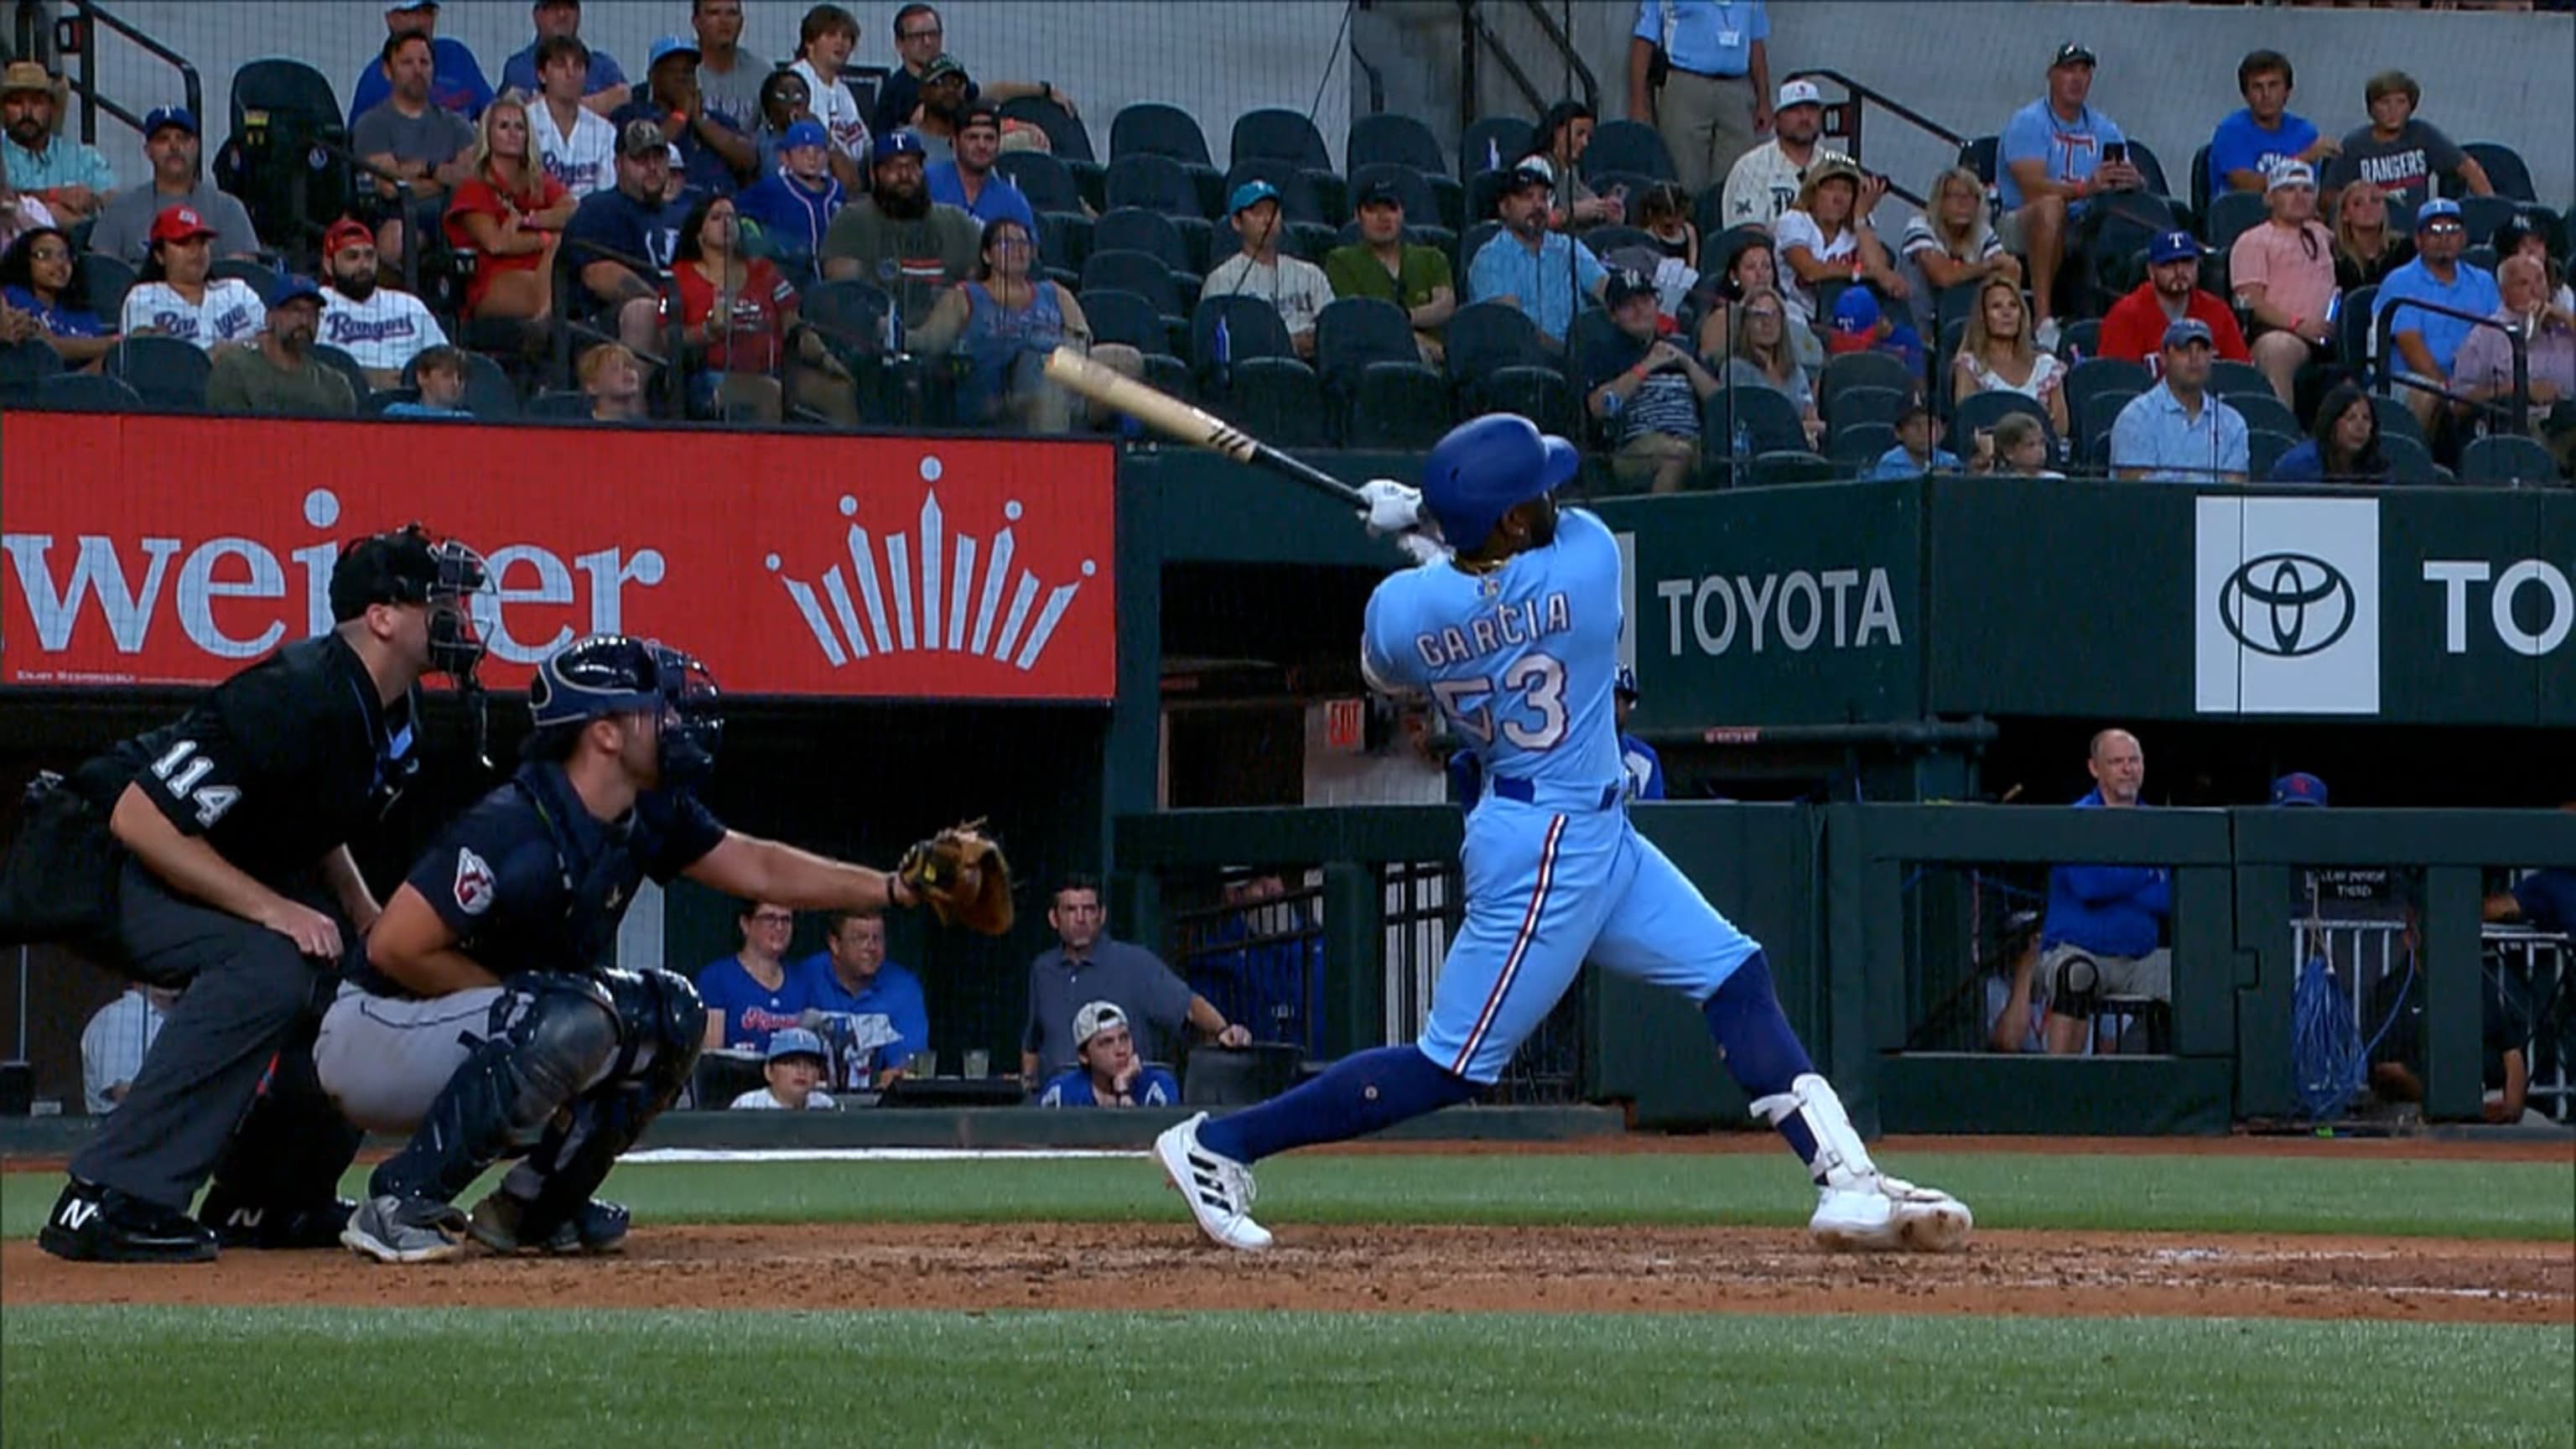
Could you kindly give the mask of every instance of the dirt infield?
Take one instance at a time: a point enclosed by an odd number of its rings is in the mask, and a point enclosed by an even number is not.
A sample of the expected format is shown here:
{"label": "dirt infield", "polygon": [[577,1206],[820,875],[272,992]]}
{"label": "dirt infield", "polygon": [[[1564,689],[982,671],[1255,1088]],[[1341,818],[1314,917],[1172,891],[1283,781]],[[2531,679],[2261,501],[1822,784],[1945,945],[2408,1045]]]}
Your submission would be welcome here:
{"label": "dirt infield", "polygon": [[1275,1251],[1251,1258],[1205,1247],[1186,1224],[1138,1225],[884,1225],[640,1228],[622,1256],[590,1260],[468,1258],[441,1264],[386,1268],[340,1253],[235,1253],[210,1266],[116,1269],[57,1262],[22,1240],[0,1247],[0,1300],[9,1304],[122,1303],[392,1307],[844,1309],[848,1308],[1250,1310],[1881,1313],[2054,1316],[2223,1316],[2576,1325],[2576,1244],[2307,1236],[1997,1232],[1960,1255],[1889,1257],[1825,1254],[1791,1230],[1321,1227],[1285,1226]]}

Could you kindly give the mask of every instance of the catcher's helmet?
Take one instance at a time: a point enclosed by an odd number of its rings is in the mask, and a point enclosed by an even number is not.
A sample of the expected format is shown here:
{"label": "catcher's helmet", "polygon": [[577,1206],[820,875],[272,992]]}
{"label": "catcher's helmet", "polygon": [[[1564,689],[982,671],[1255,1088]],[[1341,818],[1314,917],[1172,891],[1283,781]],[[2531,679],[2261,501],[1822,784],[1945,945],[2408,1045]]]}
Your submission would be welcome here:
{"label": "catcher's helmet", "polygon": [[660,769],[662,784],[686,786],[704,778],[713,768],[723,729],[717,686],[703,664],[694,657],[653,640],[617,635],[592,635],[571,642],[544,661],[530,687],[531,720],[540,734],[616,713],[660,712]]}
{"label": "catcher's helmet", "polygon": [[1425,465],[1422,490],[1424,502],[1452,547],[1469,552],[1482,545],[1504,513],[1520,503],[1545,496],[1571,479],[1579,469],[1580,456],[1568,440],[1543,434],[1528,418],[1515,414],[1491,414],[1475,418],[1451,430],[1434,448]]}

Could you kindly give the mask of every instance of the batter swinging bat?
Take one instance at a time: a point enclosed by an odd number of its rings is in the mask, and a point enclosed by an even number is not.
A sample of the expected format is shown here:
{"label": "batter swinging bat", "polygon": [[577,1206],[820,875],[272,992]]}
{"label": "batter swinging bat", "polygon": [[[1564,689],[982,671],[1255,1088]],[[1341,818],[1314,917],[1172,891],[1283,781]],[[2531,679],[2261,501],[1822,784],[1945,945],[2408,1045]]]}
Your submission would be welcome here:
{"label": "batter swinging bat", "polygon": [[1182,442],[1212,449],[1247,465],[1266,469],[1319,490],[1344,505],[1366,509],[1366,502],[1353,486],[1255,439],[1220,418],[1133,379],[1068,347],[1058,347],[1049,354],[1043,368],[1049,379],[1089,399],[1132,416],[1150,428]]}

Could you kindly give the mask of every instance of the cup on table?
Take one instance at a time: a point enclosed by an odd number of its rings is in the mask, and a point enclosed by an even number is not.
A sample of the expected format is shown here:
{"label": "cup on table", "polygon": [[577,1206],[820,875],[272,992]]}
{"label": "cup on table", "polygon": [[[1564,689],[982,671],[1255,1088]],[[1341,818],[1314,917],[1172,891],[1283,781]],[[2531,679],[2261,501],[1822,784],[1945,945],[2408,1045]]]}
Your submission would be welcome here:
{"label": "cup on table", "polygon": [[907,1074],[918,1078],[932,1078],[938,1075],[938,1054],[930,1049],[915,1052],[907,1068]]}
{"label": "cup on table", "polygon": [[989,1050],[977,1049],[966,1051],[963,1055],[963,1075],[971,1079],[980,1079],[989,1075],[990,1055]]}

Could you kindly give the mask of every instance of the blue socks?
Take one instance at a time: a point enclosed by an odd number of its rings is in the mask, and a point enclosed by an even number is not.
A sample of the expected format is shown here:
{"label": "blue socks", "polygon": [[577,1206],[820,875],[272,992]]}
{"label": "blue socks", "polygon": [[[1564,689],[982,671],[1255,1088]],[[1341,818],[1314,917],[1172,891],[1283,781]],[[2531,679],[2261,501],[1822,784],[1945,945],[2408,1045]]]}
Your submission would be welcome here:
{"label": "blue socks", "polygon": [[[1814,1072],[1813,1064],[1781,1010],[1765,953],[1757,949],[1727,978],[1703,1006],[1704,1015],[1733,1078],[1753,1100],[1789,1093],[1796,1078]],[[1818,1154],[1817,1142],[1800,1115],[1791,1114],[1776,1125],[1803,1162],[1813,1164]]]}
{"label": "blue socks", "polygon": [[1477,1086],[1437,1066],[1414,1045],[1382,1047],[1346,1056],[1318,1077],[1274,1099],[1202,1125],[1198,1139],[1207,1149],[1246,1164],[1301,1146],[1348,1140],[1470,1098]]}

